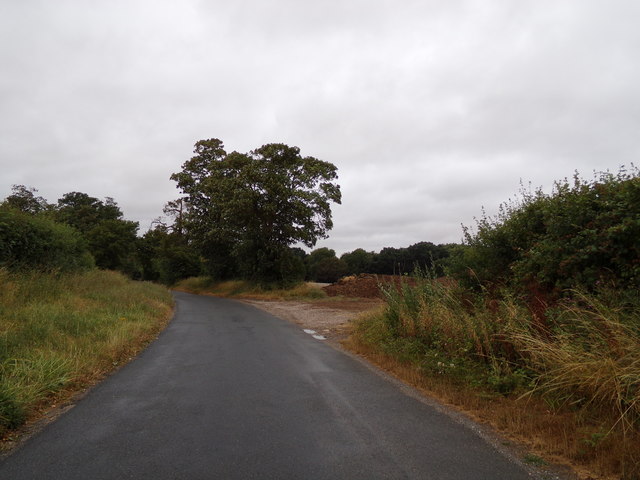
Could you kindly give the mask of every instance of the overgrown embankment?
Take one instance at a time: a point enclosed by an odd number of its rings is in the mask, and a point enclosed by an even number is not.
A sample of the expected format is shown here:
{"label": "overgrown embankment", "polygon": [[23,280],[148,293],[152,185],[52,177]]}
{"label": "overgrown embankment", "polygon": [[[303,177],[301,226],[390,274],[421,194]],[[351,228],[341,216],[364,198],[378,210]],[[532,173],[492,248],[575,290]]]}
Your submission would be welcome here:
{"label": "overgrown embankment", "polygon": [[467,410],[526,442],[541,455],[564,460],[604,475],[608,474],[621,475],[615,478],[638,478],[640,463],[640,353],[640,305],[630,306],[608,305],[591,296],[579,295],[558,305],[548,319],[553,328],[542,328],[527,306],[513,298],[489,301],[481,296],[473,296],[458,287],[423,279],[414,286],[405,285],[401,290],[387,289],[387,307],[360,319],[351,340],[351,349],[375,359],[386,368],[394,369],[406,379]]}
{"label": "overgrown embankment", "polygon": [[148,283],[134,282],[115,272],[92,270],[87,272],[60,274],[31,272],[13,273],[0,269],[0,436],[19,426],[55,400],[81,390],[128,360],[159,332],[169,319],[172,308],[172,298],[166,288]]}
{"label": "overgrown embankment", "polygon": [[551,194],[524,192],[521,200],[503,205],[497,218],[481,217],[474,232],[465,229],[465,243],[452,253],[448,267],[453,280],[444,283],[421,277],[398,288],[390,286],[386,291],[386,309],[360,320],[352,341],[353,348],[397,369],[401,374],[527,441],[536,451],[585,467],[599,475],[627,479],[640,479],[640,259],[640,171],[634,168],[630,173],[623,169],[616,175],[604,173],[587,182],[576,175],[573,181],[558,182]]}

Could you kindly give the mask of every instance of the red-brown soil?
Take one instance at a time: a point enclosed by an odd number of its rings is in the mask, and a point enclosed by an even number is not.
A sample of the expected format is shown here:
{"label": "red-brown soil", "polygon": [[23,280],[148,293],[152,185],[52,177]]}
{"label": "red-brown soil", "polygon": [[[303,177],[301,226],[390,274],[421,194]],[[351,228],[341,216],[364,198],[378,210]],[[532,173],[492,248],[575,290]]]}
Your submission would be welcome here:
{"label": "red-brown soil", "polygon": [[397,289],[401,284],[406,283],[414,284],[415,280],[409,277],[386,275],[361,274],[356,276],[351,276],[340,279],[337,283],[323,287],[328,296],[338,296],[362,298],[384,298],[379,286],[395,285]]}

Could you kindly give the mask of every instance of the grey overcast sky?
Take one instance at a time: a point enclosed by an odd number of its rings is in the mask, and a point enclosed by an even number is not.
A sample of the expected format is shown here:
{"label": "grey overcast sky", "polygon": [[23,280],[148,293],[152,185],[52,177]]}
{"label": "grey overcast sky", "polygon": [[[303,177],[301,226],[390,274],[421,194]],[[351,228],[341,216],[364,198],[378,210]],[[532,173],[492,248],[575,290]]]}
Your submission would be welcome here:
{"label": "grey overcast sky", "polygon": [[550,191],[554,180],[570,177],[576,169],[585,177],[637,161],[640,150],[640,3],[636,0],[173,0],[111,0],[103,3],[80,0],[1,0],[0,13],[0,198],[7,197],[13,184],[32,186],[51,203],[67,192],[80,191],[99,198],[114,197],[128,219],[139,221],[142,233],[179,192],[168,178],[190,157],[196,140],[215,137],[223,140],[227,149],[245,152],[269,142],[281,142],[300,147],[301,153],[334,163],[338,168],[344,203],[334,208],[334,228],[329,239],[317,243],[343,253],[359,247],[377,251],[386,246],[402,247],[421,241],[460,242],[462,224],[471,225],[483,206],[490,213],[520,189],[520,181]]}

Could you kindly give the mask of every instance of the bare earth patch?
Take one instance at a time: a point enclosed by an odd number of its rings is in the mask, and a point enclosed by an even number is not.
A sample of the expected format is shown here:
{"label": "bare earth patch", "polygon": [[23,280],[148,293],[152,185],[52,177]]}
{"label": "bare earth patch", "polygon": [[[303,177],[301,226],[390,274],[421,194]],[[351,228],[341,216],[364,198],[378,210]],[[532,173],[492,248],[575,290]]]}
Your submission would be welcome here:
{"label": "bare earth patch", "polygon": [[303,302],[299,301],[241,300],[280,318],[287,320],[300,326],[305,329],[313,330],[333,343],[339,342],[347,337],[350,322],[360,314],[383,306],[383,300],[372,298],[335,298],[328,300],[320,300]]}

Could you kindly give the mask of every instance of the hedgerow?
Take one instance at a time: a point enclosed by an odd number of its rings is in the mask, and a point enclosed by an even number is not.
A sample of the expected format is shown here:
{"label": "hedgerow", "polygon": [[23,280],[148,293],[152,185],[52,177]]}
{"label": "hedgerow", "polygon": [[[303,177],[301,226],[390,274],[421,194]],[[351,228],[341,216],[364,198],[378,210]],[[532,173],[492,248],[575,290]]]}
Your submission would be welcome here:
{"label": "hedgerow", "polygon": [[87,250],[86,243],[79,232],[72,227],[55,222],[43,216],[28,214],[6,207],[0,209],[0,267],[12,270],[36,269],[50,271],[72,271],[85,269],[93,266],[93,259]]}
{"label": "hedgerow", "polygon": [[636,289],[640,284],[640,181],[638,169],[634,167],[630,172],[622,168],[617,174],[601,173],[589,181],[583,179],[576,173],[572,182],[566,179],[556,183],[552,193],[547,195],[540,190],[533,192],[523,192],[520,199],[502,205],[496,217],[483,216],[477,222],[476,231],[465,228],[465,249],[452,263],[452,273],[467,286],[493,288],[506,285],[522,292],[560,295],[565,290],[578,288],[584,291],[594,292],[605,285],[619,289]]}

